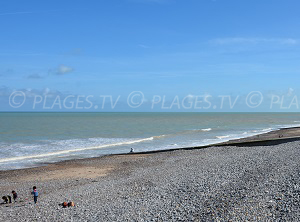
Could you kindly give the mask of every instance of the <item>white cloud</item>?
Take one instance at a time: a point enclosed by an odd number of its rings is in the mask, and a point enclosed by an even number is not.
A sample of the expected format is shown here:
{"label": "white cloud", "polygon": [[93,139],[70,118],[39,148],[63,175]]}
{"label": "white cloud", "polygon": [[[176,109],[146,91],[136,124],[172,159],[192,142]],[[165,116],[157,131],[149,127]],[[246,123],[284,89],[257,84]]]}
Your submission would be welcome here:
{"label": "white cloud", "polygon": [[284,44],[289,44],[293,45],[294,44],[298,44],[299,42],[299,40],[290,38],[286,39],[282,39],[281,42]]}
{"label": "white cloud", "polygon": [[290,96],[292,96],[294,92],[294,89],[293,88],[289,88],[288,91],[287,95]]}
{"label": "white cloud", "polygon": [[186,97],[189,103],[193,102],[194,101],[196,96],[191,94],[187,95]]}
{"label": "white cloud", "polygon": [[49,74],[59,75],[63,75],[71,72],[75,70],[73,68],[62,64],[63,65],[60,65],[56,68],[55,69],[51,69],[49,70]]}
{"label": "white cloud", "polygon": [[[64,75],[72,72],[75,70],[72,67],[68,66],[61,64],[63,65],[60,65],[56,68],[55,69],[51,69],[48,71],[48,75]],[[36,73],[33,74],[29,75],[28,74],[27,79],[42,79],[46,77]]]}
{"label": "white cloud", "polygon": [[271,90],[267,93],[267,97],[270,99],[274,97],[274,96],[277,97],[277,96],[281,98],[284,97],[290,97],[295,95],[295,89],[290,87],[291,88],[289,88],[286,90],[283,89],[279,90]]}
{"label": "white cloud", "polygon": [[65,75],[64,74],[72,72],[74,69],[71,67],[63,65],[60,65],[57,70],[57,74],[61,75]]}
{"label": "white cloud", "polygon": [[30,98],[34,98],[36,96],[47,96],[47,98],[54,98],[59,95],[59,96],[63,96],[63,95],[60,91],[54,90],[50,90],[49,88],[45,88],[40,90],[38,89],[33,89],[30,88],[26,89],[22,89],[17,91],[21,91],[25,93],[26,97]]}
{"label": "white cloud", "polygon": [[20,91],[24,93],[26,96],[26,98],[33,98],[37,96],[46,96],[49,98],[54,98],[59,95],[59,96],[63,97],[64,95],[63,93],[57,90],[50,90],[49,88],[39,89],[26,88],[20,89],[13,89],[6,86],[0,86],[0,97],[9,97],[11,94],[12,93],[16,91]]}
{"label": "white cloud", "polygon": [[207,99],[209,97],[213,97],[210,95],[211,94],[206,92],[203,94],[196,95],[190,94],[189,93],[186,97],[185,95],[185,99],[187,99],[187,102],[190,103],[196,102],[196,100],[204,99],[205,98]]}

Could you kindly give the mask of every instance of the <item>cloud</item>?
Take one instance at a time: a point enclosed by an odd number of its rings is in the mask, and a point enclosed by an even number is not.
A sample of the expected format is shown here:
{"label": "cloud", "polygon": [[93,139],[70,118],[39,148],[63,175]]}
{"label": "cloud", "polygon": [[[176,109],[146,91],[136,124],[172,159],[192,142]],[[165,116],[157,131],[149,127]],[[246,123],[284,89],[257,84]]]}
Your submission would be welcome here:
{"label": "cloud", "polygon": [[32,74],[28,76],[27,75],[27,79],[41,79],[45,77],[40,76],[42,75],[36,74]]}
{"label": "cloud", "polygon": [[63,65],[60,65],[56,68],[55,69],[51,69],[49,70],[49,74],[56,75],[65,75],[65,74],[73,72],[74,70],[73,68],[62,64]]}
{"label": "cloud", "polygon": [[280,89],[282,90],[269,90],[267,94],[267,97],[270,99],[274,97],[274,96],[283,97],[290,97],[296,95],[295,93],[295,89],[290,87],[291,88],[289,88],[286,90]]}
{"label": "cloud", "polygon": [[293,88],[289,88],[288,91],[287,95],[290,96],[292,96],[294,92],[294,89]]}
{"label": "cloud", "polygon": [[212,97],[209,93],[205,92],[204,94],[198,95],[189,94],[185,97],[189,103],[194,102],[196,99],[201,97],[204,98]]}
{"label": "cloud", "polygon": [[[75,70],[72,67],[68,66],[62,64],[57,67],[53,69],[51,69],[48,71],[48,75],[59,75],[59,76],[67,74],[72,72]],[[35,73],[36,74],[32,74],[28,76],[27,75],[27,79],[42,79],[46,77],[47,76],[43,76],[39,74]]]}
{"label": "cloud", "polygon": [[56,73],[59,75],[62,75],[72,72],[74,69],[71,67],[63,65],[60,65],[58,68]]}
{"label": "cloud", "polygon": [[193,102],[195,100],[196,96],[191,94],[187,95],[186,97],[189,103]]}
{"label": "cloud", "polygon": [[50,90],[49,88],[39,89],[34,89],[29,88],[25,89],[13,90],[14,91],[22,91],[26,96],[26,98],[33,98],[37,96],[43,96],[41,97],[47,96],[47,98],[54,98],[58,96],[59,96],[63,97],[64,95],[63,93],[57,90]]}
{"label": "cloud", "polygon": [[287,45],[295,45],[300,43],[300,41],[299,39],[289,38],[247,38],[239,37],[236,37],[232,38],[219,38],[210,40],[211,43],[220,45],[235,44],[252,44],[269,43]]}
{"label": "cloud", "polygon": [[63,93],[59,91],[55,90],[50,90],[49,88],[39,89],[24,88],[20,89],[12,89],[6,86],[0,86],[0,97],[7,97],[11,95],[11,93],[15,92],[16,91],[20,91],[24,93],[28,98],[33,98],[36,96],[46,96],[49,98],[54,98],[58,95],[63,97]]}

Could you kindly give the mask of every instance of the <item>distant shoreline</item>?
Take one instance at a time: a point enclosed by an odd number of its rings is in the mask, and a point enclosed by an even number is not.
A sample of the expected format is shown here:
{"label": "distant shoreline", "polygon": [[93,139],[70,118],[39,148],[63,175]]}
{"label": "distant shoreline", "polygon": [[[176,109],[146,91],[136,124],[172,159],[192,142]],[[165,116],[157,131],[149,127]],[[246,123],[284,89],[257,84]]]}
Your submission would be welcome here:
{"label": "distant shoreline", "polygon": [[161,150],[147,151],[131,153],[115,154],[107,155],[110,156],[118,155],[139,154],[147,154],[154,153],[169,152],[179,150],[186,150],[201,149],[218,146],[260,146],[273,145],[300,140],[300,127],[288,127],[286,128],[282,128],[265,133],[260,134],[253,136],[245,137],[243,138],[230,140],[225,142],[217,143],[201,146],[190,147],[182,148],[167,149]]}

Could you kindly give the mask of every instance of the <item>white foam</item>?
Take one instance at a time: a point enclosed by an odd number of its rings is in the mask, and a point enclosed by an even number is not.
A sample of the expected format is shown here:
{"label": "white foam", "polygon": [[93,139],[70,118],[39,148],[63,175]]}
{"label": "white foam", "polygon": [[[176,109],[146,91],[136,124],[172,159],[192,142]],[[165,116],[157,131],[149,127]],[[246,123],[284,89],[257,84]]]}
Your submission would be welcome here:
{"label": "white foam", "polygon": [[294,123],[296,124],[289,124],[281,125],[277,125],[277,126],[279,129],[286,128],[300,127],[300,126],[299,122],[298,124]]}
{"label": "white foam", "polygon": [[216,136],[216,138],[221,139],[229,138],[231,136],[227,135],[224,135],[226,136]]}
{"label": "white foam", "polygon": [[59,151],[46,153],[33,155],[23,156],[22,156],[7,158],[0,159],[0,163],[14,161],[29,159],[38,158],[42,158],[52,156],[65,154],[87,150],[100,149],[109,147],[113,146],[117,146],[126,145],[137,143],[145,141],[153,140],[153,137],[149,137],[149,138],[140,139],[129,141],[122,142],[110,144],[107,144],[98,146],[81,148],[66,150],[61,150]]}
{"label": "white foam", "polygon": [[207,129],[203,129],[201,130],[206,132],[207,131],[211,131],[213,129],[209,128],[205,128]]}
{"label": "white foam", "polygon": [[157,136],[153,136],[154,139],[158,139],[163,138],[168,136],[166,135],[162,134],[164,135]]}
{"label": "white foam", "polygon": [[262,132],[264,132],[269,131],[269,132],[273,130],[272,128],[265,128],[267,129],[263,129]]}

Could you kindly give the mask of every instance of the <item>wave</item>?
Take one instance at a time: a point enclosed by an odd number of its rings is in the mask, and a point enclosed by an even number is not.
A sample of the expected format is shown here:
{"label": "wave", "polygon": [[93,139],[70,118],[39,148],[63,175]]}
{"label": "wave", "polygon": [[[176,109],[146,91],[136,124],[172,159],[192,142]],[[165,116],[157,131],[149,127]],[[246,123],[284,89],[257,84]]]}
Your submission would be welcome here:
{"label": "wave", "polygon": [[297,121],[293,121],[296,123],[292,124],[278,125],[277,124],[278,129],[288,128],[299,127],[300,127],[300,120],[299,122]]}
{"label": "wave", "polygon": [[264,132],[268,131],[269,132],[273,130],[273,128],[265,128],[267,129],[263,129],[260,131]]}
{"label": "wave", "polygon": [[150,138],[146,138],[128,141],[102,145],[91,147],[80,148],[67,150],[63,150],[52,152],[40,154],[30,155],[26,156],[22,156],[7,158],[0,159],[0,163],[14,161],[29,159],[42,158],[46,157],[59,155],[64,154],[68,154],[70,153],[83,151],[88,150],[100,149],[115,146],[128,145],[141,142],[153,140],[155,138],[151,137],[148,137]]}
{"label": "wave", "polygon": [[169,134],[164,134],[157,136],[153,136],[154,139],[158,139],[170,137],[175,137],[181,135],[187,134],[191,134],[199,132],[207,132],[212,130],[212,128],[206,128],[202,129],[193,129],[180,131],[172,134],[173,133]]}
{"label": "wave", "polygon": [[208,129],[200,129],[205,132],[213,130],[210,128],[206,128]]}
{"label": "wave", "polygon": [[224,136],[216,136],[216,138],[221,139],[229,138],[230,136],[231,135],[226,135]]}
{"label": "wave", "polygon": [[188,132],[186,133],[191,132],[205,132],[210,131],[213,129],[211,128],[205,128],[201,129],[198,129],[186,130],[182,132]]}
{"label": "wave", "polygon": [[154,136],[153,137],[154,139],[158,139],[163,138],[169,136],[167,135],[162,134],[164,135]]}

